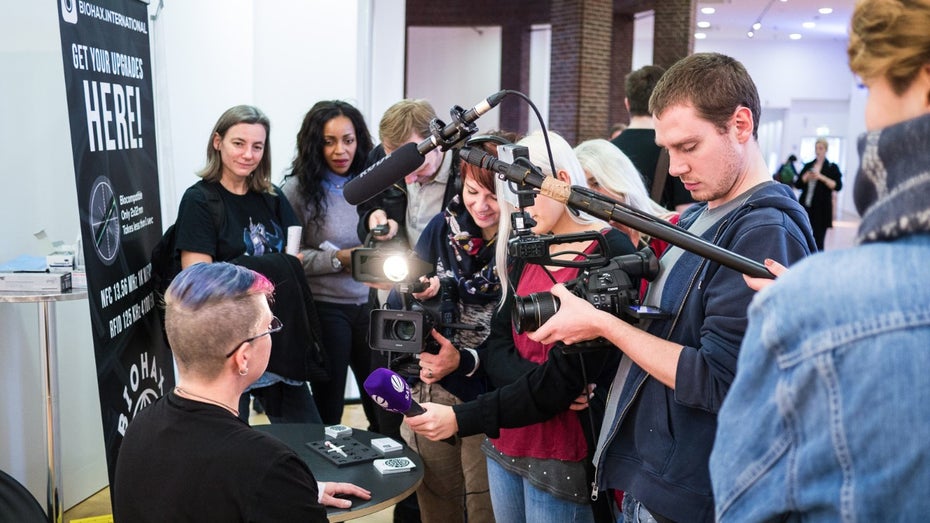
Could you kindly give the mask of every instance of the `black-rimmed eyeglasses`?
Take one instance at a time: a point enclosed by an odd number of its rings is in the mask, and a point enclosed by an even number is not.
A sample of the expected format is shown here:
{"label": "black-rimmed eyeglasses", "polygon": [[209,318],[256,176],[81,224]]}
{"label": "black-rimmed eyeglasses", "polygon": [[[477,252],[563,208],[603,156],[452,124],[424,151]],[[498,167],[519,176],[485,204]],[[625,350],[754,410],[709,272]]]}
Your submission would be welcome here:
{"label": "black-rimmed eyeglasses", "polygon": [[268,330],[259,334],[246,339],[239,343],[233,350],[226,354],[225,358],[231,357],[243,344],[251,342],[263,336],[272,334],[281,331],[283,328],[283,323],[274,315],[270,324]]}

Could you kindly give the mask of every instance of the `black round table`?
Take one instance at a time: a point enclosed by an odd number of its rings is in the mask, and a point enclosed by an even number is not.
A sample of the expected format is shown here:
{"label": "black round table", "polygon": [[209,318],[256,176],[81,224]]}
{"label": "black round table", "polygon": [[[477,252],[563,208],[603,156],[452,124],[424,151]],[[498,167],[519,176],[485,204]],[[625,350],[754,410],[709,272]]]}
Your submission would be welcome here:
{"label": "black round table", "polygon": [[[309,447],[306,443],[324,440],[324,425],[314,424],[272,424],[254,426],[254,428],[272,435],[291,447],[308,465],[318,481],[350,482],[371,491],[371,499],[366,501],[358,498],[351,498],[353,505],[348,509],[327,508],[328,521],[337,522],[365,516],[389,508],[412,493],[423,479],[423,464],[419,456],[401,441],[404,449],[380,457],[390,458],[403,456],[413,461],[416,465],[411,471],[383,475],[376,470],[371,461],[338,466]],[[352,438],[369,447],[372,439],[383,437],[379,434],[358,429],[353,429]]]}

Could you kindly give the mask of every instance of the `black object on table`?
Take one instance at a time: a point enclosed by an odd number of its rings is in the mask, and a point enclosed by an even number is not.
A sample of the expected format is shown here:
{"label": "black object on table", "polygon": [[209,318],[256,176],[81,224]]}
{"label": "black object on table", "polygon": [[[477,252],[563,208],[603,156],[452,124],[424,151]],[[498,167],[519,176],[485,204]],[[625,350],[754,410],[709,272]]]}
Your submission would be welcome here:
{"label": "black object on table", "polygon": [[[371,491],[371,499],[366,501],[358,498],[350,498],[353,504],[350,509],[340,509],[327,507],[327,516],[331,522],[345,521],[378,512],[392,506],[412,493],[423,479],[423,464],[419,456],[406,445],[400,451],[392,452],[377,458],[388,458],[405,457],[414,462],[415,467],[407,472],[383,475],[376,470],[371,460],[339,466],[312,448],[309,444],[326,440],[324,433],[324,426],[319,424],[272,424],[254,426],[255,429],[265,432],[279,439],[295,451],[308,465],[318,481],[328,481],[352,483]],[[384,437],[379,434],[354,428],[351,438],[362,445],[370,447],[372,438]]]}

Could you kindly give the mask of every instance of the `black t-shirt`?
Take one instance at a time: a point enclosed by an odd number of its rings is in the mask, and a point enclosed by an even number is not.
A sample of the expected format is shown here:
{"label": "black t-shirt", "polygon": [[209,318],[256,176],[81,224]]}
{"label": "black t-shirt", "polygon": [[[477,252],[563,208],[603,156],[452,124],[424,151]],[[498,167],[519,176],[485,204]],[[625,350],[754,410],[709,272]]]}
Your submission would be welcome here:
{"label": "black t-shirt", "polygon": [[[610,142],[616,146],[628,157],[643,177],[647,194],[651,195],[656,167],[661,149],[655,142],[655,129],[646,129],[634,128],[625,130]],[[673,211],[676,206],[687,203],[693,203],[694,200],[678,178],[668,175],[666,179],[660,204]]]}
{"label": "black t-shirt", "polygon": [[224,216],[218,231],[204,192],[194,187],[189,188],[182,197],[176,222],[176,250],[208,254],[216,261],[230,261],[243,254],[254,256],[284,251],[287,226],[298,224],[290,205],[277,188],[277,196],[262,194],[250,191],[244,195],[233,194],[217,183],[213,183],[223,202]]}
{"label": "black t-shirt", "polygon": [[114,483],[112,490],[115,522],[261,522],[284,521],[327,522],[325,508],[317,502],[318,492],[316,481],[306,464],[294,451],[272,436],[255,430],[223,408],[178,397],[171,392],[137,414],[128,427],[118,455]]}

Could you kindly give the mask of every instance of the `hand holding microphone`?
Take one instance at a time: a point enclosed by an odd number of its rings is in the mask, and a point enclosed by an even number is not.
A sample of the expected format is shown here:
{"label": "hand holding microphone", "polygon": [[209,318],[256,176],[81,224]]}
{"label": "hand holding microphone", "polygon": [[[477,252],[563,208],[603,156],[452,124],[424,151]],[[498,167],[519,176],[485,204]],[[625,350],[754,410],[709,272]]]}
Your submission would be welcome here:
{"label": "hand holding microphone", "polygon": [[[386,410],[403,414],[409,426],[416,431],[421,433],[433,440],[441,440],[450,444],[455,444],[454,434],[457,430],[457,425],[451,407],[429,403],[429,411],[413,400],[409,386],[401,376],[387,368],[378,368],[373,371],[365,381],[363,385],[365,391],[377,404]],[[447,417],[451,414],[453,426],[449,426]],[[423,428],[424,432],[417,430],[417,426]],[[416,423],[410,423],[412,419],[416,419]]]}

